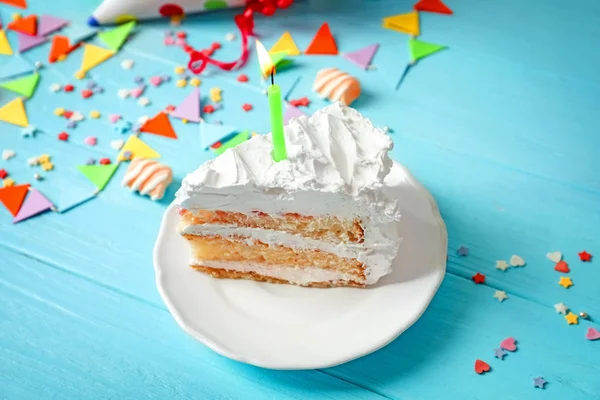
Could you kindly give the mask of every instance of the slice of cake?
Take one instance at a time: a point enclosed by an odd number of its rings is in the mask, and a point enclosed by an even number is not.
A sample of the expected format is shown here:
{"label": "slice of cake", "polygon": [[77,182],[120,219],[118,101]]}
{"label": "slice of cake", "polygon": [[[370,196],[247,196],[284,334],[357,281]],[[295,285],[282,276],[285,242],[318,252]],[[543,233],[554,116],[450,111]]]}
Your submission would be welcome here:
{"label": "slice of cake", "polygon": [[393,163],[387,153],[392,147],[392,140],[353,109],[337,103],[318,111],[311,117],[293,118],[285,129],[288,159],[278,162],[273,161],[271,135],[259,135],[225,152],[185,177],[176,199],[181,219],[179,230],[191,245],[191,267],[219,278],[240,278],[317,287],[353,286],[360,287],[372,284],[391,271],[391,264],[398,252],[400,242],[397,226],[400,216],[397,199],[388,198],[384,190],[384,181]]}

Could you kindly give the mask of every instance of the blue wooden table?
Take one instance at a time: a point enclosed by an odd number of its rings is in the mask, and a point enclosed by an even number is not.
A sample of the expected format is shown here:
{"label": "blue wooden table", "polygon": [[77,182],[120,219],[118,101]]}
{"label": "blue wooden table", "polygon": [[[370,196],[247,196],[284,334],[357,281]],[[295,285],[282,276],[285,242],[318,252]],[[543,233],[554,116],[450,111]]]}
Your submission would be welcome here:
{"label": "blue wooden table", "polygon": [[[421,39],[450,46],[413,67],[398,91],[393,89],[408,59],[406,34],[381,29],[381,17],[410,11],[413,2],[405,0],[316,0],[256,22],[264,43],[269,46],[287,29],[303,49],[322,22],[328,21],[342,51],[352,51],[375,42],[382,44],[374,61],[375,71],[362,71],[340,56],[300,57],[276,78],[284,85],[301,77],[291,97],[309,96],[311,112],[327,104],[309,91],[317,69],[328,66],[340,67],[360,78],[365,92],[355,106],[379,126],[388,126],[395,142],[393,157],[410,168],[436,197],[449,231],[448,274],[428,310],[414,326],[384,349],[358,360],[330,369],[294,372],[264,370],[225,359],[188,337],[174,322],[156,291],[151,254],[161,216],[184,175],[214,155],[201,149],[197,125],[174,122],[179,141],[146,134],[143,138],[173,167],[176,182],[163,201],[155,202],[130,193],[119,185],[126,169],[124,165],[99,196],[65,214],[48,213],[14,226],[8,212],[0,212],[0,399],[309,399],[600,399],[600,341],[585,340],[588,327],[600,328],[600,261],[581,263],[577,253],[584,250],[600,256],[599,65],[600,3],[596,1],[447,0],[455,15],[421,14]],[[48,43],[23,54],[28,60],[46,63],[36,95],[26,103],[30,121],[41,131],[33,138],[22,138],[20,128],[0,122],[0,150],[13,149],[17,156],[0,164],[19,183],[30,183],[58,204],[66,194],[91,193],[94,189],[75,169],[89,158],[116,157],[109,141],[124,137],[113,130],[106,116],[117,112],[132,121],[181,101],[190,90],[175,87],[175,80],[146,92],[152,103],[144,108],[131,99],[119,100],[117,89],[135,87],[134,76],[173,75],[173,68],[186,62],[182,50],[162,44],[168,21],[141,24],[136,35],[117,55],[89,74],[106,91],[84,101],[78,93],[86,83],[73,78],[83,54],[78,50],[61,63],[47,65]],[[223,89],[223,108],[205,118],[261,133],[269,131],[265,99],[261,93],[255,58],[243,70],[251,79],[246,85],[236,81],[237,73],[215,73],[201,77],[204,97],[212,86]],[[187,18],[182,25],[193,45],[203,48],[218,40],[224,47],[214,55],[226,60],[237,57],[240,41],[226,42],[225,34],[234,30],[231,11]],[[83,25],[96,1],[30,0],[29,12],[53,14]],[[88,113],[96,109],[104,115],[99,120],[87,119],[72,131],[69,143],[56,140],[66,121],[52,114],[57,107]],[[569,290],[558,285],[560,275],[545,255],[552,251],[563,251],[574,285]],[[56,167],[39,182],[34,180],[28,157],[49,153]],[[562,301],[575,313],[587,312],[591,318],[570,326],[553,306]],[[520,349],[500,360],[493,355],[502,338],[516,337]],[[526,259],[528,265],[503,272],[495,268],[496,260],[508,260],[515,253]],[[70,94],[49,92],[51,83],[75,83],[77,90]],[[493,369],[483,376],[473,372],[475,359],[487,361]],[[476,285],[470,278],[477,272],[487,275],[485,284]],[[124,58],[136,61],[133,70],[123,70],[119,65]],[[493,297],[496,290],[505,290],[510,298],[501,303]],[[543,390],[533,386],[533,378],[541,376],[548,381]],[[7,91],[0,91],[0,106],[14,97]],[[97,136],[97,147],[83,144],[85,136]],[[0,7],[5,24],[15,9]],[[456,254],[461,245],[470,249],[467,257]],[[254,111],[243,112],[243,103],[254,104]],[[11,58],[0,56],[0,65]]]}

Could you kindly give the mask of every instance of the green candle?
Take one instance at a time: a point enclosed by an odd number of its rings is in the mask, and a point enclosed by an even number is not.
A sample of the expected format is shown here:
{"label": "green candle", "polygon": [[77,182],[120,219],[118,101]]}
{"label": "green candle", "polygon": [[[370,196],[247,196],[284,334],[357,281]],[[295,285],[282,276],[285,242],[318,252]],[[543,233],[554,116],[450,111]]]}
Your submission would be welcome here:
{"label": "green candle", "polygon": [[267,91],[269,103],[273,147],[274,145],[273,154],[274,161],[278,162],[287,158],[284,134],[283,112],[282,107],[282,102],[280,86],[275,84],[273,84],[268,87]]}

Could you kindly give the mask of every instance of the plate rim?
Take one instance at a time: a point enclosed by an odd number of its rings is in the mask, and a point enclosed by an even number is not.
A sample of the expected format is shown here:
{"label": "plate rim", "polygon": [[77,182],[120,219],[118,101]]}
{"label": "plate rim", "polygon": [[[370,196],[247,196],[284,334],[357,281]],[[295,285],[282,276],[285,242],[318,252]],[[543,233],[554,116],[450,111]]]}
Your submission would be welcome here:
{"label": "plate rim", "polygon": [[[360,358],[375,352],[385,347],[405,332],[419,320],[431,303],[443,281],[447,267],[445,261],[433,270],[431,275],[436,278],[435,286],[428,297],[424,305],[417,312],[412,314],[409,322],[399,329],[393,330],[391,334],[373,342],[373,346],[367,350],[335,357],[325,363],[315,363],[311,366],[294,366],[292,362],[287,366],[276,365],[272,363],[267,363],[237,355],[223,346],[217,344],[188,325],[171,300],[164,287],[162,279],[164,273],[159,266],[159,249],[169,233],[165,228],[171,213],[175,212],[176,206],[174,200],[167,208],[163,214],[153,250],[153,264],[157,289],[169,312],[183,331],[216,353],[232,360],[263,368],[277,370],[308,370],[334,367]],[[443,251],[442,258],[447,260],[448,246],[448,236],[445,223],[441,216],[438,206],[430,192],[418,181],[406,167],[394,160],[394,165],[401,168],[413,186],[424,194],[430,202],[432,214],[441,231],[441,235]]]}

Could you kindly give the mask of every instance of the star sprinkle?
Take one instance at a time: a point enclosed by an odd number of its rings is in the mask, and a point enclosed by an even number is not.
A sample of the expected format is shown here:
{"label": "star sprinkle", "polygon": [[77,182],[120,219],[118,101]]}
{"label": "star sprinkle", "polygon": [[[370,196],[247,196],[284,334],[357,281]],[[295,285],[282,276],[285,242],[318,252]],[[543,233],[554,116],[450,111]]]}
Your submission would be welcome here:
{"label": "star sprinkle", "polygon": [[8,172],[4,169],[0,169],[0,179],[4,179],[8,177]]}
{"label": "star sprinkle", "polygon": [[571,312],[570,312],[564,316],[564,317],[569,325],[574,325],[578,324],[578,316],[575,314]]}
{"label": "star sprinkle", "polygon": [[14,157],[16,154],[13,150],[7,149],[2,151],[2,159],[7,161]]}
{"label": "star sprinkle", "polygon": [[578,253],[579,256],[581,261],[586,262],[590,262],[592,257],[593,256],[586,251],[584,249],[583,251]]}
{"label": "star sprinkle", "polygon": [[41,166],[44,171],[49,171],[53,170],[54,166],[53,163],[49,162],[44,162],[40,164],[42,165]]}
{"label": "star sprinkle", "polygon": [[116,132],[121,134],[125,134],[129,133],[132,129],[132,123],[128,121],[120,120],[118,120],[114,125],[113,127]]}
{"label": "star sprinkle", "polygon": [[56,92],[60,91],[62,87],[61,86],[60,84],[55,83],[50,85],[50,91],[55,92]]}
{"label": "star sprinkle", "polygon": [[37,159],[39,163],[44,163],[49,162],[51,158],[50,155],[46,154],[42,154],[42,155],[37,158],[39,159]]}
{"label": "star sprinkle", "polygon": [[85,164],[88,165],[94,165],[96,162],[96,160],[92,158],[91,158],[87,160]]}
{"label": "star sprinkle", "polygon": [[209,92],[211,101],[216,102],[218,102],[217,103],[222,101],[222,97],[221,94],[222,90],[221,89],[217,87],[212,87]]}
{"label": "star sprinkle", "polygon": [[176,86],[180,88],[183,88],[187,86],[187,80],[183,79],[180,79],[176,81]]}
{"label": "star sprinkle", "polygon": [[568,308],[565,304],[561,302],[554,305],[556,312],[561,314],[566,315]]}
{"label": "star sprinkle", "polygon": [[2,181],[4,187],[8,188],[9,187],[13,187],[15,185],[15,181],[14,180],[10,178],[7,178]]}
{"label": "star sprinkle", "polygon": [[201,84],[201,80],[197,78],[192,78],[189,82],[190,85],[196,87],[197,87]]}
{"label": "star sprinkle", "polygon": [[507,354],[503,349],[499,348],[494,350],[495,357],[501,360],[503,360],[503,357],[507,355]]}
{"label": "star sprinkle", "polygon": [[53,111],[56,116],[60,116],[59,117],[64,115],[65,111],[65,109],[63,108],[57,108]]}
{"label": "star sprinkle", "polygon": [[526,263],[525,262],[520,256],[516,255],[512,255],[509,261],[510,265],[514,267],[521,267],[525,266]]}
{"label": "star sprinkle", "polygon": [[185,67],[181,66],[176,66],[174,69],[174,73],[180,75],[184,73],[185,73]]}
{"label": "star sprinkle", "polygon": [[533,379],[533,381],[534,387],[538,388],[545,389],[544,386],[547,382],[545,379],[540,376],[539,376]]}
{"label": "star sprinkle", "polygon": [[89,113],[91,119],[96,119],[100,118],[101,114],[99,111],[93,110]]}
{"label": "star sprinkle", "polygon": [[478,272],[474,275],[473,275],[471,279],[477,284],[481,284],[485,282],[485,275],[482,274]]}
{"label": "star sprinkle", "polygon": [[462,246],[457,250],[457,254],[460,256],[468,256],[469,252],[469,249],[467,247],[463,246]]}
{"label": "star sprinkle", "polygon": [[25,138],[32,137],[34,136],[37,131],[36,127],[32,125],[30,125],[21,130],[21,136]]}
{"label": "star sprinkle", "polygon": [[58,134],[58,139],[62,141],[67,141],[69,137],[69,134],[65,132],[62,132]]}
{"label": "star sprinkle", "polygon": [[559,281],[559,285],[563,286],[564,288],[568,288],[573,285],[573,283],[570,277],[561,277]]}
{"label": "star sprinkle", "polygon": [[502,260],[498,260],[497,262],[496,260],[496,269],[498,269],[502,271],[505,271],[509,268],[509,264],[505,262],[507,261]]}
{"label": "star sprinkle", "polygon": [[247,103],[245,103],[242,107],[243,110],[247,112],[252,110],[253,108],[253,106],[251,104]]}
{"label": "star sprinkle", "polygon": [[494,295],[492,296],[502,302],[506,299],[508,299],[508,297],[505,291],[496,290]]}
{"label": "star sprinkle", "polygon": [[130,59],[125,59],[127,60],[123,60],[120,65],[123,69],[127,69],[128,70],[132,68],[134,64],[134,61]]}

